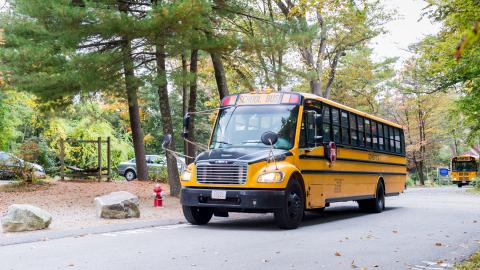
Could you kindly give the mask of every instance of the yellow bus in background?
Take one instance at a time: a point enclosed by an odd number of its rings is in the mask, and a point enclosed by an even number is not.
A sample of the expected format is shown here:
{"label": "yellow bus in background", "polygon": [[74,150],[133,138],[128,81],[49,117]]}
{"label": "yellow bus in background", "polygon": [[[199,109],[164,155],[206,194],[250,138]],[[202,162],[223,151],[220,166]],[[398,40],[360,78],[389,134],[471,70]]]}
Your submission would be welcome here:
{"label": "yellow bus in background", "polygon": [[[222,100],[212,132],[208,150],[200,153],[181,176],[181,201],[185,217],[190,223],[199,225],[208,223],[213,215],[226,217],[231,212],[274,213],[275,221],[280,228],[291,229],[298,227],[306,210],[322,210],[334,202],[356,201],[362,211],[378,213],[385,209],[385,196],[399,195],[404,190],[406,179],[406,165],[404,135],[402,126],[312,94],[287,92],[262,92],[230,95]],[[184,119],[185,130],[188,130],[189,116]],[[184,133],[184,137],[188,138],[188,133]]]}
{"label": "yellow bus in background", "polygon": [[458,156],[452,158],[451,165],[451,174],[452,182],[458,186],[458,187],[462,187],[464,185],[469,185],[470,182],[475,180],[478,174],[479,169],[478,158],[471,156]]}

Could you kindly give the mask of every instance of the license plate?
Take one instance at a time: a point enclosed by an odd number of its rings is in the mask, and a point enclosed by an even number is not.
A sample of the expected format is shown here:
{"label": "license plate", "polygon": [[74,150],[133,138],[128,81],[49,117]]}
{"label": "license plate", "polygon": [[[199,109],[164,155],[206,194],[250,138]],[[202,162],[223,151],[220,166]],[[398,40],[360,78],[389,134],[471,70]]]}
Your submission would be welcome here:
{"label": "license plate", "polygon": [[211,198],[214,199],[220,199],[225,200],[226,198],[226,191],[224,190],[212,190]]}
{"label": "license plate", "polygon": [[462,181],[463,184],[466,184],[466,181]]}

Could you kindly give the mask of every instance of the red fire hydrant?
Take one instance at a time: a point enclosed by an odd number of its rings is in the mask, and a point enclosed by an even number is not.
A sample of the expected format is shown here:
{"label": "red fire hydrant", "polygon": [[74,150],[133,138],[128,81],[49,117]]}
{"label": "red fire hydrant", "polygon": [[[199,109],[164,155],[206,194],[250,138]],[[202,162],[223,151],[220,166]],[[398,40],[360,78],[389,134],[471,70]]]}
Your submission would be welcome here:
{"label": "red fire hydrant", "polygon": [[165,193],[162,189],[160,184],[156,184],[153,190],[154,192],[154,197],[155,195],[154,202],[154,207],[163,207],[163,197],[165,197]]}

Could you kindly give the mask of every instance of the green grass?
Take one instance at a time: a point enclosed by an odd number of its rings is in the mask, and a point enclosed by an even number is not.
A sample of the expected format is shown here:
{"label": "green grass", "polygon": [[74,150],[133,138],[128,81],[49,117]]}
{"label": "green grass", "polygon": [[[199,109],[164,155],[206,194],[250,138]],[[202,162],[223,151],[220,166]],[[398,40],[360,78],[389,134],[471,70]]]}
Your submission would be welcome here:
{"label": "green grass", "polygon": [[455,267],[456,270],[476,270],[480,269],[480,252],[476,252],[478,253],[473,254],[468,260],[463,262],[459,264],[456,264]]}

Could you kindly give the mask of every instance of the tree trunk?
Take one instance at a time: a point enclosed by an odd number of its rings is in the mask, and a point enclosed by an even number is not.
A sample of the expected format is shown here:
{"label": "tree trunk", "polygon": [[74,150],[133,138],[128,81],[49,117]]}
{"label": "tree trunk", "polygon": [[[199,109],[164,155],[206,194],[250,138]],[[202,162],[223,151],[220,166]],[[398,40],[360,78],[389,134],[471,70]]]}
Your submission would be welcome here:
{"label": "tree trunk", "polygon": [[[182,86],[182,115],[185,116],[188,111],[188,84],[187,80],[188,76],[187,63],[186,53],[184,50],[181,55],[182,69],[182,79],[183,77]],[[186,155],[188,155],[188,151],[189,143],[185,140],[183,140],[184,152],[182,152]],[[185,158],[185,161],[188,165],[188,158]]]}
{"label": "tree trunk", "polygon": [[[132,53],[130,37],[124,36],[122,42],[123,64],[125,80],[125,84],[128,103],[129,114],[131,130],[132,130],[132,137],[134,146],[137,174],[137,179],[142,180],[147,180],[148,176],[145,150],[144,145],[144,137],[140,122],[140,116],[137,93],[138,89],[134,81],[135,74],[134,73],[134,65],[131,53]],[[128,3],[119,3],[119,10],[125,13],[128,9]]]}
{"label": "tree trunk", "polygon": [[[198,66],[197,68],[198,60],[198,50],[195,49],[191,51],[190,66],[190,89],[188,107],[188,112],[196,112],[197,90],[197,76]],[[190,115],[190,120],[188,132],[189,136],[189,141],[195,142],[195,114]],[[196,148],[194,144],[188,143],[188,151],[187,155],[192,157],[196,157]],[[192,158],[188,158],[188,164],[194,161]]]}
{"label": "tree trunk", "polygon": [[219,95],[220,99],[222,99],[229,94],[226,78],[225,72],[222,59],[220,54],[216,52],[212,52],[210,53],[212,62],[214,69],[215,77],[217,85]]}
{"label": "tree trunk", "polygon": [[[166,58],[165,49],[163,44],[157,44],[155,53],[156,57],[157,70],[158,88],[159,104],[161,115],[161,121],[164,134],[173,134],[173,128],[168,95],[168,89],[166,71],[166,64],[165,66]],[[176,158],[170,153],[166,152],[167,163],[168,181],[170,188],[170,196],[178,196],[181,188],[180,184]],[[175,151],[175,143],[173,139],[168,149]]]}
{"label": "tree trunk", "polygon": [[313,94],[317,95],[322,97],[321,82],[319,79],[314,79],[310,80],[310,89]]}
{"label": "tree trunk", "polygon": [[415,163],[417,171],[417,174],[419,178],[420,184],[420,185],[424,186],[425,184],[424,164],[424,163],[423,159]]}

